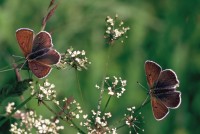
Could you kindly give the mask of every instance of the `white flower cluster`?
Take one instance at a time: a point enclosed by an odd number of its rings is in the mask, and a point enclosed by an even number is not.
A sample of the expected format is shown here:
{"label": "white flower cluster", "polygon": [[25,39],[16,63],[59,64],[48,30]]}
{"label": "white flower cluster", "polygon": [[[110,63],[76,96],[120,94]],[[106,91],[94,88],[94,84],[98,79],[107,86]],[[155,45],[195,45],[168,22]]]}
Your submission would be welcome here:
{"label": "white flower cluster", "polygon": [[108,121],[107,120],[112,117],[111,113],[110,112],[106,113],[104,113],[104,114],[101,118],[101,111],[94,112],[96,111],[92,110],[91,113],[92,111],[92,116],[90,120],[88,117],[88,115],[83,115],[83,119],[87,120],[85,122],[81,122],[80,125],[86,127],[88,132],[88,134],[104,134],[109,133],[116,134],[116,128],[109,128],[108,123]]}
{"label": "white flower cluster", "polygon": [[[123,20],[122,22],[121,20],[119,24],[117,24],[117,20],[118,16],[117,15],[114,19],[109,16],[107,16],[106,20],[107,28],[105,34],[105,38],[106,38],[111,42],[120,38],[127,33],[128,29],[129,31],[130,29],[129,27],[125,27],[123,26],[124,24]],[[127,36],[126,37],[127,39]]]}
{"label": "white flower cluster", "polygon": [[31,87],[30,85],[30,87],[32,91],[31,90],[31,95],[32,95],[36,92],[37,94],[36,95],[39,103],[41,103],[39,102],[43,100],[47,101],[45,100],[51,101],[58,105],[59,105],[59,101],[56,100],[56,94],[55,85],[48,82],[48,80],[46,79],[43,84],[44,85],[40,85],[39,83],[39,90],[35,88],[34,83],[32,82],[30,82]]}
{"label": "white flower cluster", "polygon": [[[71,97],[70,98],[66,98],[62,101],[65,102],[65,105],[63,109],[63,113],[65,114],[65,118],[68,120],[71,120],[75,118],[75,119],[79,119],[81,114],[83,113],[83,111],[79,103]],[[70,125],[73,126],[73,124]]]}
{"label": "white flower cluster", "polygon": [[[143,131],[144,133],[144,129],[141,129],[138,125],[142,124],[141,123],[141,119],[142,121],[140,114],[141,116],[141,112],[137,115],[136,116],[134,112],[135,108],[136,107],[130,107],[132,108],[127,108],[127,110],[129,113],[124,115],[125,117],[125,124],[130,128],[132,127],[134,129],[134,133],[139,134],[138,131],[139,130]],[[130,129],[129,133],[130,134],[132,134],[132,132]]]}
{"label": "white flower cluster", "polygon": [[127,81],[126,80],[122,80],[122,78],[120,77],[118,78],[114,76],[112,78],[108,77],[105,78],[105,83],[107,84],[108,94],[112,96],[116,95],[117,97],[118,98],[122,96],[122,95],[125,91],[126,90],[125,87],[127,85]]}
{"label": "white flower cluster", "polygon": [[[49,133],[58,134],[59,131],[65,128],[63,127],[65,126],[59,126],[59,120],[52,121],[48,119],[43,119],[43,117],[41,116],[37,116],[37,114],[33,111],[21,112],[23,111],[18,110],[17,111],[13,116],[21,120],[18,122],[13,123],[15,124],[11,124],[10,132],[14,134],[22,134],[20,133],[26,134],[31,133],[33,130],[37,132],[36,133],[44,134]],[[13,108],[11,109],[15,109],[13,104],[12,106]],[[6,112],[9,113],[9,111]],[[10,105],[9,103],[8,105]]]}
{"label": "white flower cluster", "polygon": [[48,82],[47,78],[44,83],[42,84],[44,85],[39,85],[39,92],[37,96],[37,97],[39,101],[42,100],[50,100],[57,104],[58,106],[59,104],[59,102],[55,100],[56,98],[56,94],[55,85]]}
{"label": "white flower cluster", "polygon": [[90,63],[91,65],[91,62],[89,62],[87,57],[86,56],[85,57],[86,53],[84,50],[80,51],[76,51],[72,49],[74,48],[69,48],[71,49],[68,49],[66,53],[63,55],[62,56],[60,64],[57,66],[60,66],[60,68],[66,68],[67,65],[69,65],[77,70],[81,71],[83,69],[87,69],[87,67]]}

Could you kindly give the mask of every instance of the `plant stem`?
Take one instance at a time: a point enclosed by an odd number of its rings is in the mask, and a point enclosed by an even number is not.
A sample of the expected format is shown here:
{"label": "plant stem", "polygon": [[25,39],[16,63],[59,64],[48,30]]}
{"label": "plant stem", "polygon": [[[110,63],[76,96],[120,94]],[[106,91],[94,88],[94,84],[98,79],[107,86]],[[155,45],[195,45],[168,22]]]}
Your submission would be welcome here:
{"label": "plant stem", "polygon": [[104,113],[110,101],[112,96],[110,95],[104,108],[103,113]]}
{"label": "plant stem", "polygon": [[0,128],[8,119],[10,119],[13,114],[18,110],[21,108],[29,101],[36,95],[36,92],[28,98],[26,100],[16,107],[17,108],[13,110],[12,113],[11,113],[6,117],[8,118],[6,118],[2,120],[1,120],[0,124]]}
{"label": "plant stem", "polygon": [[[102,81],[101,85],[101,89],[99,98],[98,103],[97,110],[100,111],[100,108],[103,96],[104,88],[104,84],[105,78],[107,74],[108,66],[110,58],[111,48],[111,46],[109,46],[109,51],[108,49],[106,64],[105,65],[105,69]],[[98,116],[98,115],[99,114],[95,115]],[[110,45],[109,43],[108,45]]]}
{"label": "plant stem", "polygon": [[143,107],[151,101],[149,100],[147,101],[138,108],[135,110],[135,114],[137,112]]}
{"label": "plant stem", "polygon": [[83,96],[83,94],[81,88],[79,79],[78,72],[79,71],[75,70],[77,83],[79,92],[80,94],[81,100],[83,104],[83,107],[85,107]]}

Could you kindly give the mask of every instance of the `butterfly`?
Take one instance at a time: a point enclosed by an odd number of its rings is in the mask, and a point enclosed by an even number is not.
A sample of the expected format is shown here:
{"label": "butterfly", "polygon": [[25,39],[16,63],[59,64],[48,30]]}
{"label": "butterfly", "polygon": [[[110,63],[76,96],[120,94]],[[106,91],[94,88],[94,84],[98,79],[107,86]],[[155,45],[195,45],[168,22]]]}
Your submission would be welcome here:
{"label": "butterfly", "polygon": [[145,70],[148,86],[150,90],[149,91],[151,102],[153,114],[156,120],[158,120],[158,121],[163,119],[168,115],[169,111],[169,109],[174,109],[179,107],[181,103],[181,92],[176,90],[177,87],[179,87],[179,81],[176,74],[173,70],[170,69],[162,70],[161,66],[156,63],[152,61],[147,60],[145,63]]}
{"label": "butterfly", "polygon": [[52,70],[51,66],[56,64],[60,62],[61,57],[59,53],[54,49],[53,48],[52,40],[51,36],[48,32],[44,31],[41,31],[36,35],[35,36],[33,30],[26,28],[21,28],[16,31],[16,38],[21,49],[26,59],[29,68],[35,76],[39,78],[43,78],[47,76],[51,71]]}

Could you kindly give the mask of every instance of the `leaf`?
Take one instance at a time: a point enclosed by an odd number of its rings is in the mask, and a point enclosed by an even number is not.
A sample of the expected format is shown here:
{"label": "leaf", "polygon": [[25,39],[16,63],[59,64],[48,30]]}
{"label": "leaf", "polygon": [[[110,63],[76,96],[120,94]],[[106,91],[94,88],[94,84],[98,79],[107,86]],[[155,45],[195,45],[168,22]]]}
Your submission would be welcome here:
{"label": "leaf", "polygon": [[29,82],[33,80],[30,79],[25,79],[25,80],[13,83],[12,85],[7,85],[1,88],[0,91],[0,98],[1,102],[9,97],[13,97],[20,96],[24,93],[23,92],[27,90],[30,86]]}

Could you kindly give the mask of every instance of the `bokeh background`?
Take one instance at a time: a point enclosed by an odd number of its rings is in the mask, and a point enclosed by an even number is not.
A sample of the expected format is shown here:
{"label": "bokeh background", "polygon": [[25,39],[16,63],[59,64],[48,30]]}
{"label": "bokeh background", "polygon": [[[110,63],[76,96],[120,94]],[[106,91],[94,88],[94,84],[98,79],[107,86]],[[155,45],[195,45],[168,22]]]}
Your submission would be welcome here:
{"label": "bokeh background", "polygon": [[[141,88],[136,82],[138,81],[147,87],[144,71],[144,62],[147,60],[152,60],[160,64],[164,69],[169,68],[173,69],[177,74],[180,81],[180,87],[178,88],[182,93],[182,103],[179,108],[175,110],[171,110],[169,115],[163,120],[158,122],[153,118],[150,103],[141,110],[145,123],[141,125],[145,131],[141,133],[154,134],[195,134],[200,133],[200,129],[199,125],[200,121],[200,35],[200,0],[111,0],[60,0],[59,5],[54,15],[48,23],[45,30],[52,32],[54,46],[59,52],[63,52],[71,46],[77,50],[85,50],[87,56],[92,63],[86,71],[79,72],[79,78],[86,106],[83,107],[87,112],[97,107],[97,102],[99,94],[98,90],[94,88],[95,84],[100,84],[103,77],[107,48],[103,37],[105,30],[105,20],[106,16],[114,16],[118,14],[120,19],[124,20],[125,24],[131,28],[128,34],[128,39],[124,39],[124,44],[116,42],[112,50],[111,59],[109,64],[108,73],[111,76],[119,76],[128,81],[127,90],[121,99],[112,99],[108,109],[117,117],[125,112],[126,108],[132,106],[139,107],[146,97],[146,91]],[[12,55],[22,55],[15,37],[15,31],[19,28],[25,27],[33,29],[36,33],[40,31],[42,18],[47,12],[47,8],[50,0],[0,0],[0,68],[10,65],[11,66],[13,62]],[[58,70],[54,69],[48,77],[49,82],[53,82],[56,86],[59,98],[74,96],[79,102],[80,98],[74,69]],[[0,73],[0,88],[7,84],[11,84],[16,79],[13,71]],[[52,115],[48,110],[41,106],[36,105],[38,101],[34,100],[27,104],[46,116]],[[76,133],[73,128],[67,127],[62,133]],[[11,98],[1,103],[6,105],[8,101],[15,100],[18,105],[20,102],[18,98]],[[21,71],[23,78],[28,78],[27,72]],[[122,129],[119,133],[128,133],[128,129]],[[1,128],[1,134],[6,132],[4,127],[4,132]],[[2,112],[4,107],[0,106]]]}

